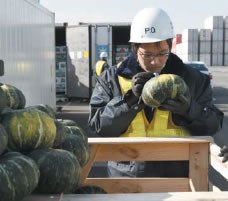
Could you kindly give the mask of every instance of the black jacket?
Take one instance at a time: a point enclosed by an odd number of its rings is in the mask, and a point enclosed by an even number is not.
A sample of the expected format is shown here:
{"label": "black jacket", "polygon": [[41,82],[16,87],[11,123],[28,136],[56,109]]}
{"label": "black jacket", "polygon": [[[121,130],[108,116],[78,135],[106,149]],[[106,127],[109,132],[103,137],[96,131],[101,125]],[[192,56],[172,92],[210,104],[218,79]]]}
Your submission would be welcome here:
{"label": "black jacket", "polygon": [[[126,78],[131,79],[135,74],[141,70],[133,54],[131,54],[127,59],[123,61],[119,67],[114,66],[104,72],[98,79],[90,101],[90,106],[89,127],[100,136],[105,137],[117,137],[124,133],[138,112],[143,109],[151,111],[152,117],[154,112],[143,105],[136,105],[129,107],[126,102],[125,97],[121,93],[120,87],[118,81],[118,74]],[[222,125],[223,113],[212,104],[212,89],[211,89],[209,77],[192,68],[186,66],[176,55],[171,53],[167,61],[166,66],[162,69],[161,74],[172,73],[181,76],[185,81],[189,88],[192,100],[187,119],[178,115],[172,114],[174,123],[177,125],[183,126],[190,131],[191,134],[200,136],[207,135],[212,135],[216,133]]]}

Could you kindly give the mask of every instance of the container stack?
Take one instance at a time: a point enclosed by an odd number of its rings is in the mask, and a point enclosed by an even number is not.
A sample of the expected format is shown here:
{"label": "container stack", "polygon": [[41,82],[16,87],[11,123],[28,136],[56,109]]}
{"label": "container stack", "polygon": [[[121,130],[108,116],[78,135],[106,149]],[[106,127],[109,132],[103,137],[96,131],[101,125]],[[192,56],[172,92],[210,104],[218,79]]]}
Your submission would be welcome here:
{"label": "container stack", "polygon": [[198,40],[198,29],[187,29],[182,32],[182,43],[176,45],[176,52],[180,57],[183,61],[198,61],[198,49],[199,45]]}
{"label": "container stack", "polygon": [[228,66],[228,16],[225,16],[224,21],[224,66]]}
{"label": "container stack", "polygon": [[211,29],[212,31],[212,50],[211,55],[212,53],[211,65],[214,66],[222,66],[223,64],[223,33],[224,29],[223,16],[211,16],[207,18],[206,18],[204,22],[204,27],[207,29]]}
{"label": "container stack", "polygon": [[199,32],[199,61],[203,61],[206,65],[211,65],[211,29],[200,29]]}
{"label": "container stack", "polygon": [[67,50],[66,46],[56,46],[56,93],[62,95],[60,94],[65,95],[66,93],[66,70]]}

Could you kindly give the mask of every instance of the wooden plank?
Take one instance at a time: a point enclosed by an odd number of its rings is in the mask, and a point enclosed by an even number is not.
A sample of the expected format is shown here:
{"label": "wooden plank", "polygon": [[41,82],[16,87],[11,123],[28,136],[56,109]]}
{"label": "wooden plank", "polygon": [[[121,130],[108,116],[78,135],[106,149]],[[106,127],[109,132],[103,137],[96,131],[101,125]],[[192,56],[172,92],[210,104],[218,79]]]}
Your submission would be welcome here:
{"label": "wooden plank", "polygon": [[56,195],[58,194],[52,195],[40,195],[42,194],[38,195],[38,194],[36,195],[31,195],[26,197],[21,201],[60,201],[60,199],[61,195]]}
{"label": "wooden plank", "polygon": [[121,137],[107,138],[88,138],[89,145],[90,144],[124,144],[128,143],[132,144],[137,143],[150,143],[148,144],[155,143],[160,143],[158,142],[165,143],[199,143],[206,142],[204,143],[213,142],[213,138],[209,136],[195,136],[193,137],[127,137],[119,138]]}
{"label": "wooden plank", "polygon": [[[80,194],[76,195],[68,194],[69,195],[64,195],[62,201],[128,201],[126,200],[135,201],[227,201],[228,199],[228,192],[193,192],[195,193],[189,192],[169,192],[165,193],[144,193],[122,194],[92,194],[88,195],[88,194],[84,195]],[[45,201],[47,200],[43,200],[41,201]],[[30,200],[33,201],[33,199]]]}
{"label": "wooden plank", "polygon": [[190,144],[190,149],[189,172],[189,178],[191,179],[192,183],[193,184],[196,191],[208,191],[209,186],[208,179],[208,173],[209,157],[208,152],[209,154],[209,145],[207,144]]}
{"label": "wooden plank", "polygon": [[[228,199],[228,191],[223,191],[225,192],[177,192],[155,193],[136,193],[114,194],[65,194],[63,195],[63,199],[61,201],[124,201],[128,200],[133,201],[200,201],[227,201]],[[48,195],[31,195],[21,200],[24,201],[59,201],[59,195],[54,195],[51,197]]]}
{"label": "wooden plank", "polygon": [[182,192],[189,191],[189,179],[187,178],[152,178],[148,177],[146,178],[90,178],[86,179],[85,184],[86,185],[97,185],[103,188],[109,193],[134,193],[153,192],[178,192],[176,191]]}
{"label": "wooden plank", "polygon": [[127,161],[131,160],[140,161],[147,161],[154,160],[152,161],[177,160],[175,161],[182,160],[189,160],[189,146],[186,142],[186,144],[166,143],[157,143],[152,145],[147,143],[138,143],[130,144],[126,143],[128,144],[104,144],[100,145],[99,150],[96,155],[96,161],[106,161],[110,160],[117,161]]}

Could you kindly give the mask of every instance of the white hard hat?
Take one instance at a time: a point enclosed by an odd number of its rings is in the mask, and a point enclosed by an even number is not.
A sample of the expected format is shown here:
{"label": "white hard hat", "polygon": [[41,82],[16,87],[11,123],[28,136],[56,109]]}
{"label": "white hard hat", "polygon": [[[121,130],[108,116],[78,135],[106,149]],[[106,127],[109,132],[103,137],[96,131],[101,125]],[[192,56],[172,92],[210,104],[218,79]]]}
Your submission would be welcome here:
{"label": "white hard hat", "polygon": [[100,54],[100,58],[107,58],[108,57],[107,52],[101,52]]}
{"label": "white hard hat", "polygon": [[148,43],[157,42],[165,40],[172,38],[174,38],[174,32],[173,25],[170,19],[170,18],[165,11],[159,8],[144,8],[144,9],[138,12],[134,18],[131,25],[130,38],[129,42],[136,43]]}

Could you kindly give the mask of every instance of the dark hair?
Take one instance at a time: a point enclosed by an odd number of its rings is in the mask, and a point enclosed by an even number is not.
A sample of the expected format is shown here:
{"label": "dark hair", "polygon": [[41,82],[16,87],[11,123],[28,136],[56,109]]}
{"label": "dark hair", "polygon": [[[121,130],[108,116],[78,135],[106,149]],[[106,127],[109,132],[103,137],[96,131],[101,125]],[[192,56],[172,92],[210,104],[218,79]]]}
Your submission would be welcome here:
{"label": "dark hair", "polygon": [[[141,44],[142,43],[132,43],[131,45],[132,51],[136,56],[137,52],[137,51],[139,47]],[[172,37],[171,39],[167,39],[166,41],[169,47],[170,52],[172,48]],[[156,45],[159,47],[160,47],[160,41],[155,43],[157,44]]]}

